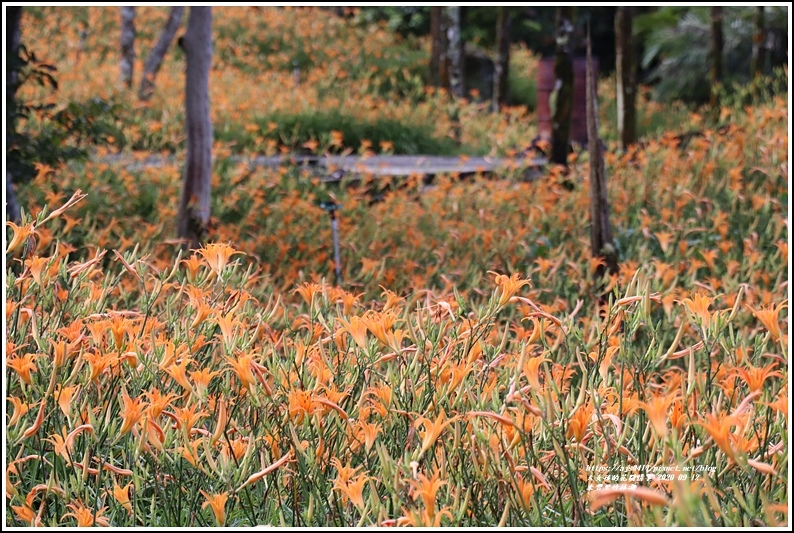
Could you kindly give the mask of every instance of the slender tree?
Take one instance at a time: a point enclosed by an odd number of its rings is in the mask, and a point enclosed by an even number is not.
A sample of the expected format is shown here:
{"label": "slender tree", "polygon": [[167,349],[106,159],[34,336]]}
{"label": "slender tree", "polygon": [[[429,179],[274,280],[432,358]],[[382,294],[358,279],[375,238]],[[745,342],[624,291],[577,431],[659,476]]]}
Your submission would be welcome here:
{"label": "slender tree", "polygon": [[196,248],[200,246],[207,233],[210,216],[210,205],[212,158],[212,128],[210,112],[209,77],[212,59],[212,7],[193,7],[190,10],[187,30],[182,41],[186,56],[186,73],[185,102],[187,141],[187,158],[178,217],[178,235],[186,245]]}
{"label": "slender tree", "polygon": [[636,141],[636,81],[635,46],[633,35],[633,7],[627,6],[619,6],[616,11],[615,22],[616,48],[617,112],[618,140],[619,148],[623,150]]}
{"label": "slender tree", "polygon": [[125,6],[121,8],[121,48],[120,79],[122,84],[128,87],[132,87],[134,74],[134,63],[136,55],[134,46],[136,33],[134,21],[135,17],[135,6]]}
{"label": "slender tree", "polygon": [[604,262],[596,271],[596,277],[600,278],[605,272],[605,268],[611,275],[618,271],[616,250],[612,236],[609,218],[609,209],[606,173],[602,145],[598,135],[598,116],[597,83],[593,66],[591,48],[590,32],[588,26],[586,72],[586,112],[590,166],[589,176],[590,186],[591,246],[591,252],[594,257],[603,258]]}
{"label": "slender tree", "polygon": [[464,96],[464,51],[463,42],[461,36],[461,8],[457,6],[443,8],[446,16],[446,25],[448,49],[447,55],[449,59],[449,83],[451,92],[454,96],[459,98]]}
{"label": "slender tree", "polygon": [[556,13],[556,24],[557,30],[555,64],[555,85],[549,100],[552,117],[552,161],[558,164],[567,165],[567,158],[569,146],[570,126],[573,103],[573,65],[572,58],[574,25],[574,7],[558,7]]}
{"label": "slender tree", "polygon": [[170,9],[169,17],[155,45],[150,52],[145,61],[144,68],[139,91],[139,98],[146,101],[152,97],[154,90],[154,80],[159,70],[165,55],[181,23],[184,11],[184,7],[180,6],[175,6]]}
{"label": "slender tree", "polygon": [[765,43],[766,39],[765,20],[765,10],[764,6],[757,6],[755,14],[755,33],[753,37],[753,43],[751,65],[751,73],[753,78],[757,78],[763,74],[765,59]]}
{"label": "slender tree", "polygon": [[[5,23],[6,37],[5,41],[6,77],[6,105],[5,109],[6,121],[6,154],[8,154],[16,131],[16,92],[19,86],[19,73],[20,23],[22,12],[22,6],[8,6],[6,10]],[[6,169],[6,217],[17,224],[20,220],[20,208],[14,188],[14,175]]]}
{"label": "slender tree", "polygon": [[512,19],[511,14],[511,10],[505,6],[497,7],[496,38],[497,57],[495,62],[494,77],[494,84],[492,102],[492,112],[498,112],[501,105],[505,104],[506,100],[508,79],[509,75],[510,49],[510,32]]}
{"label": "slender tree", "polygon": [[718,112],[719,106],[719,89],[723,78],[722,74],[722,55],[724,43],[722,24],[723,24],[723,8],[719,6],[711,6],[711,28],[710,69],[711,84],[710,97],[710,105],[715,112]]}
{"label": "slender tree", "polygon": [[442,6],[433,6],[430,13],[431,17],[430,23],[431,35],[430,81],[433,86],[441,88],[444,84],[444,77],[446,74],[446,29],[443,24]]}

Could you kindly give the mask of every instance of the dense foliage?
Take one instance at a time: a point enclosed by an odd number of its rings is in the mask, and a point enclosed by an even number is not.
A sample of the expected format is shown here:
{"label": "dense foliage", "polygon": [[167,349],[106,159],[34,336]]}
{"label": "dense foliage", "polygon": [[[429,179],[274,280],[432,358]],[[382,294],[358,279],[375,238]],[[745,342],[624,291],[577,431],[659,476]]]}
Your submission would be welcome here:
{"label": "dense foliage", "polygon": [[[173,239],[180,183],[179,165],[124,165],[101,150],[85,163],[37,167],[36,177],[19,191],[28,212],[6,230],[6,521],[12,525],[225,526],[281,525],[640,526],[785,526],[788,499],[788,112],[785,97],[755,92],[722,108],[721,130],[682,108],[640,101],[644,131],[658,133],[622,155],[606,154],[609,192],[621,270],[607,282],[610,298],[594,298],[596,260],[588,246],[588,163],[570,155],[573,191],[558,186],[559,168],[530,183],[509,168],[488,179],[439,176],[429,188],[416,176],[403,181],[366,179],[359,187],[330,188],[304,168],[252,168],[231,158],[244,138],[267,154],[293,148],[264,134],[278,113],[341,110],[365,124],[390,118],[432,126],[440,139],[451,130],[445,106],[461,106],[465,144],[516,158],[531,133],[532,114],[518,106],[498,115],[423,88],[413,102],[385,96],[340,73],[379,50],[402,50],[386,31],[372,28],[368,38],[317,9],[218,8],[216,58],[231,53],[238,63],[217,59],[212,84],[216,132],[212,243],[181,256]],[[128,145],[170,149],[183,158],[180,61],[176,53],[162,69],[153,102],[138,106],[131,91],[114,88],[117,8],[37,8],[22,28],[59,67],[59,91],[49,96],[58,110],[91,95],[122,104],[120,119]],[[263,70],[252,84],[242,65],[257,65],[256,39],[289,31],[321,36],[303,46],[336,56],[304,72],[296,91],[289,70]],[[337,201],[343,266],[342,286],[333,286],[331,222],[317,203],[333,195]],[[354,134],[331,129],[300,145],[321,154]],[[68,58],[80,27],[74,20],[86,20],[91,31],[79,65]],[[363,154],[396,148],[397,138],[362,139],[352,148]],[[158,27],[168,10],[138,7],[140,28]],[[141,162],[149,153],[127,152],[121,162]],[[598,89],[606,102],[614,90],[606,80]],[[677,133],[697,129],[684,146]],[[374,204],[369,191],[389,186]]]}

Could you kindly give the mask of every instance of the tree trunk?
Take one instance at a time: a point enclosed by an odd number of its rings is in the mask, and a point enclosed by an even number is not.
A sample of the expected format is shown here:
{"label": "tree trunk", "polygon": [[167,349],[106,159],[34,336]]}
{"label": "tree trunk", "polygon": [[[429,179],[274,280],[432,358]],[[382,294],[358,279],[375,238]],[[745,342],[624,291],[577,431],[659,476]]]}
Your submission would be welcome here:
{"label": "tree trunk", "polygon": [[600,279],[604,273],[605,267],[612,275],[618,271],[616,250],[614,246],[609,219],[609,209],[604,158],[601,143],[598,134],[598,117],[597,82],[592,62],[590,34],[588,27],[587,46],[586,85],[586,112],[590,166],[589,176],[590,186],[591,244],[591,252],[594,257],[600,257],[604,259],[606,265],[598,267],[595,278]]}
{"label": "tree trunk", "polygon": [[121,8],[121,50],[120,79],[123,86],[132,87],[134,75],[134,63],[136,55],[134,47],[135,37],[135,27],[134,23],[135,15],[135,6],[126,6]]}
{"label": "tree trunk", "polygon": [[187,138],[187,158],[178,218],[178,235],[185,244],[195,249],[200,247],[207,233],[210,216],[210,203],[212,160],[212,127],[210,114],[209,77],[212,59],[212,7],[191,7],[187,30],[183,40],[187,66],[186,71],[185,103]]}
{"label": "tree trunk", "polygon": [[[5,109],[6,121],[6,154],[8,154],[16,131],[16,101],[15,94],[19,86],[19,78],[18,74],[19,64],[20,30],[20,23],[22,12],[22,6],[8,6],[6,12],[5,20],[6,40],[5,44],[6,74],[6,105]],[[7,169],[6,174],[6,217],[13,222],[20,223],[20,207],[16,197],[13,181],[13,176]]]}
{"label": "tree trunk", "polygon": [[636,82],[635,49],[633,34],[633,7],[618,6],[616,12],[615,23],[616,45],[617,111],[618,141],[620,150],[624,150],[636,141]]}
{"label": "tree trunk", "polygon": [[573,70],[572,57],[574,28],[573,23],[574,7],[558,7],[556,12],[557,38],[555,61],[555,85],[550,100],[552,116],[552,161],[558,164],[567,165],[567,158],[569,146],[570,126],[573,102]]}
{"label": "tree trunk", "polygon": [[449,65],[449,80],[450,90],[453,96],[460,98],[464,96],[464,59],[463,42],[461,38],[461,7],[446,7],[444,10],[447,20],[446,28],[447,34]]}
{"label": "tree trunk", "polygon": [[140,100],[147,100],[152,97],[154,90],[154,82],[156,75],[159,70],[164,57],[181,23],[184,11],[184,7],[180,6],[176,6],[171,8],[168,20],[159,37],[157,42],[150,52],[145,62],[139,93]]}
{"label": "tree trunk", "polygon": [[751,74],[753,78],[757,78],[763,74],[765,61],[765,44],[766,39],[764,6],[756,6],[755,25],[756,27],[753,42],[751,66]]}
{"label": "tree trunk", "polygon": [[430,70],[429,74],[431,86],[439,87],[443,86],[443,79],[442,74],[446,72],[445,64],[446,60],[446,54],[445,50],[446,46],[445,29],[442,23],[442,7],[431,7],[430,10],[431,19],[430,23],[431,39],[431,45]]}
{"label": "tree trunk", "polygon": [[719,90],[722,80],[722,66],[723,36],[722,24],[723,18],[723,8],[718,6],[711,6],[711,23],[712,27],[711,34],[711,47],[710,51],[711,67],[711,81],[710,104],[713,110],[717,113],[719,112]]}
{"label": "tree trunk", "polygon": [[510,34],[511,20],[509,8],[504,6],[497,7],[496,39],[497,57],[495,62],[494,79],[494,85],[492,103],[492,112],[498,112],[500,107],[505,104],[506,100],[510,57]]}

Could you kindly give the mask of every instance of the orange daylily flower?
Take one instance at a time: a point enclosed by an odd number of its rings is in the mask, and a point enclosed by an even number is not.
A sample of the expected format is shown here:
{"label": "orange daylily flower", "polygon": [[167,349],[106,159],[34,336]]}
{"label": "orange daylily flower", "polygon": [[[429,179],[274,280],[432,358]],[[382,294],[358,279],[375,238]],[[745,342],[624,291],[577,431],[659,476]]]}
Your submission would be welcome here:
{"label": "orange daylily flower", "polygon": [[152,390],[144,392],[144,396],[146,396],[148,400],[148,405],[146,409],[146,413],[150,420],[156,420],[167,406],[168,407],[177,396],[171,393],[163,394],[156,388]]}
{"label": "orange daylily flower", "polygon": [[114,314],[109,321],[105,322],[106,327],[110,329],[114,341],[115,349],[120,352],[125,347],[124,338],[124,334],[129,332],[133,324],[132,320],[116,314]]}
{"label": "orange daylily flower", "polygon": [[190,379],[195,387],[194,388],[200,398],[205,398],[210,381],[215,376],[220,374],[220,371],[210,371],[207,367],[198,371],[192,371],[188,372]]}
{"label": "orange daylily flower", "polygon": [[788,300],[785,300],[776,306],[770,306],[766,308],[755,309],[751,309],[754,315],[764,326],[769,332],[774,340],[776,341],[781,338],[782,333],[779,321],[779,315],[781,310],[788,307]]}
{"label": "orange daylily flower", "polygon": [[173,363],[164,369],[166,373],[170,376],[181,386],[186,390],[193,392],[192,386],[187,378],[186,371],[187,365],[191,363],[192,359],[189,357],[184,357],[180,363]]}
{"label": "orange daylily flower", "polygon": [[190,463],[193,467],[197,468],[201,468],[198,463],[199,456],[198,453],[198,448],[202,443],[202,439],[195,439],[197,440],[190,441],[187,446],[181,446],[177,447],[176,451],[180,453],[182,457]]}
{"label": "orange daylily flower", "polygon": [[21,419],[29,410],[29,405],[21,399],[17,397],[11,396],[7,398],[14,406],[14,412],[12,416],[7,425],[7,427],[12,427],[16,425]]}
{"label": "orange daylily flower", "polygon": [[661,438],[665,438],[668,434],[667,421],[669,417],[669,408],[676,398],[676,394],[666,396],[660,395],[655,395],[647,402],[638,401],[638,405],[645,410],[655,432]]}
{"label": "orange daylily flower", "polygon": [[103,507],[95,512],[87,508],[79,500],[75,503],[66,504],[72,511],[63,515],[62,520],[67,517],[73,517],[76,519],[78,527],[96,527],[94,526],[111,527],[107,517],[102,516],[107,509],[107,507]]}
{"label": "orange daylily flower", "polygon": [[354,425],[352,430],[351,447],[355,445],[355,449],[359,448],[362,441],[365,447],[365,450],[368,454],[377,439],[378,434],[382,432],[381,424],[370,423],[359,420]]}
{"label": "orange daylily flower", "polygon": [[731,444],[731,428],[739,424],[739,420],[736,417],[723,414],[715,415],[708,412],[705,422],[695,422],[702,426],[710,435],[716,444],[731,461],[736,462],[736,457],[735,452]]}
{"label": "orange daylily flower", "polygon": [[32,527],[39,525],[38,523],[36,512],[32,508],[27,505],[18,506],[12,505],[11,508],[18,519],[24,522],[26,522]]}
{"label": "orange daylily flower", "polygon": [[129,490],[132,485],[132,481],[123,487],[119,486],[114,480],[114,485],[112,490],[112,494],[116,501],[121,505],[130,513],[132,513],[132,504],[130,499]]}
{"label": "orange daylily flower", "polygon": [[46,278],[42,278],[42,273],[52,258],[50,257],[44,257],[34,256],[24,261],[27,267],[28,267],[33,278],[39,286],[44,286],[49,278],[48,274]]}
{"label": "orange daylily flower", "polygon": [[382,312],[386,312],[392,310],[396,310],[398,304],[404,300],[393,292],[388,290],[381,286],[383,290],[382,294],[385,296],[386,300]]}
{"label": "orange daylily flower", "polygon": [[288,401],[288,410],[290,418],[294,419],[296,425],[301,424],[306,414],[310,416],[319,410],[319,406],[316,405],[311,391],[306,391],[298,389],[294,389],[289,392]]}
{"label": "orange daylily flower", "polygon": [[732,373],[739,376],[748,386],[750,392],[762,391],[765,380],[771,377],[782,377],[783,375],[780,371],[774,370],[778,364],[774,362],[762,368],[750,366],[746,368],[739,367],[734,369]]}
{"label": "orange daylily flower", "polygon": [[201,264],[199,261],[197,254],[193,254],[187,259],[183,259],[180,263],[185,265],[187,271],[187,275],[188,279],[191,283],[195,281],[197,277],[198,271]]}
{"label": "orange daylily flower", "polygon": [[344,481],[338,478],[334,481],[333,489],[341,492],[343,499],[352,502],[357,508],[362,509],[365,507],[365,502],[363,496],[363,489],[371,478],[363,474],[361,474],[353,478]]}
{"label": "orange daylily flower", "polygon": [[417,476],[417,480],[408,480],[409,485],[411,485],[411,490],[409,494],[415,502],[418,498],[422,498],[423,503],[426,510],[431,511],[431,515],[434,513],[437,494],[438,490],[448,482],[440,480],[440,473],[437,469],[430,478],[420,472]]}
{"label": "orange daylily flower", "polygon": [[200,406],[197,404],[193,404],[192,406],[183,408],[178,407],[174,407],[173,413],[165,412],[165,414],[172,418],[176,423],[177,427],[189,435],[198,420],[210,414],[205,411],[195,411]]}
{"label": "orange daylily flower", "polygon": [[49,342],[53,349],[53,362],[55,367],[58,368],[62,367],[66,362],[68,358],[72,356],[78,347],[78,343],[68,344],[64,341],[60,341],[56,342],[49,338]]}
{"label": "orange daylily flower", "polygon": [[361,349],[366,350],[367,348],[367,323],[361,318],[357,316],[351,317],[349,322],[341,317],[336,318],[342,325],[342,329],[347,332]]}
{"label": "orange daylily flower", "polygon": [[154,421],[149,418],[145,414],[144,418],[146,431],[146,438],[148,443],[153,446],[162,453],[164,450],[165,434],[162,428]]}
{"label": "orange daylily flower", "polygon": [[403,508],[403,515],[396,520],[396,525],[399,527],[407,526],[418,527],[430,527],[437,528],[441,527],[441,520],[445,517],[452,521],[453,517],[449,507],[445,507],[438,511],[425,509],[420,512],[413,511]]}
{"label": "orange daylily flower", "polygon": [[33,223],[23,226],[19,226],[12,222],[7,221],[5,225],[12,228],[13,235],[7,246],[5,253],[7,254],[12,253],[22,245],[32,235],[36,233],[34,227],[35,227]]}
{"label": "orange daylily flower", "polygon": [[248,352],[244,353],[238,353],[235,358],[226,357],[228,364],[233,370],[244,387],[249,389],[256,384],[256,378],[253,372],[252,366],[254,359],[254,354]]}
{"label": "orange daylily flower", "polygon": [[708,309],[712,302],[713,299],[703,294],[697,294],[693,299],[685,298],[680,301],[687,309],[690,313],[699,318],[703,329],[708,329],[711,322],[712,313],[710,313]]}
{"label": "orange daylily flower", "polygon": [[415,421],[414,425],[418,430],[422,443],[419,454],[420,457],[432,446],[442,433],[444,429],[460,418],[457,416],[447,419],[445,411],[442,409],[435,421],[429,419],[422,416]]}
{"label": "orange daylily flower", "polygon": [[40,354],[27,353],[21,356],[15,355],[6,359],[6,365],[17,373],[22,381],[29,385],[32,385],[32,380],[31,373],[39,371],[34,361],[38,358]]}
{"label": "orange daylily flower", "polygon": [[203,256],[208,265],[215,274],[219,277],[226,266],[231,256],[239,253],[243,253],[224,243],[211,243],[195,251]]}
{"label": "orange daylily flower", "polygon": [[388,312],[382,313],[371,313],[364,317],[362,320],[371,333],[384,345],[388,347],[389,345],[389,339],[388,334],[391,330],[396,320],[396,316],[392,313]]}
{"label": "orange daylily flower", "polygon": [[204,496],[206,501],[202,505],[202,509],[204,509],[208,506],[210,506],[216,519],[216,524],[220,527],[224,526],[226,517],[225,506],[229,496],[227,492],[211,495],[200,489],[200,493]]}
{"label": "orange daylily flower", "polygon": [[519,499],[525,511],[529,511],[532,507],[532,497],[535,491],[535,486],[531,481],[527,481],[520,477],[516,477],[516,486]]}
{"label": "orange daylily flower", "polygon": [[118,354],[115,352],[111,352],[103,353],[99,351],[88,351],[83,354],[83,359],[89,362],[90,372],[89,380],[97,382],[106,369],[111,368],[118,360]]}
{"label": "orange daylily flower", "polygon": [[249,441],[242,437],[238,437],[228,442],[223,442],[222,454],[227,457],[230,455],[236,460],[240,460],[244,455],[249,445]]}
{"label": "orange daylily flower", "polygon": [[343,137],[343,132],[338,130],[333,130],[330,132],[331,138],[331,144],[334,146],[342,146],[344,135]]}
{"label": "orange daylily flower", "polygon": [[131,430],[134,425],[139,421],[143,413],[145,407],[142,403],[142,399],[137,397],[133,399],[127,394],[126,390],[122,390],[122,399],[123,403],[122,412],[123,423],[119,431],[119,435],[123,435]]}
{"label": "orange daylily flower", "polygon": [[364,394],[370,397],[368,404],[370,408],[377,412],[382,417],[386,417],[391,404],[392,394],[392,388],[386,383],[380,385],[370,387]]}
{"label": "orange daylily flower", "polygon": [[93,426],[89,424],[82,424],[67,435],[66,427],[62,427],[61,434],[53,434],[48,438],[42,439],[53,444],[54,448],[56,454],[64,458],[67,462],[71,462],[71,455],[75,438],[81,433],[85,431],[93,432]]}
{"label": "orange daylily flower", "polygon": [[348,464],[343,466],[341,462],[336,456],[330,459],[330,463],[337,471],[337,480],[344,484],[347,484],[351,478],[363,467],[359,466],[354,468]]}
{"label": "orange daylily flower", "polygon": [[303,299],[307,305],[311,305],[314,297],[317,293],[322,291],[322,285],[315,283],[304,283],[296,288],[293,292],[300,294]]}
{"label": "orange daylily flower", "polygon": [[537,394],[543,389],[540,380],[540,368],[541,364],[551,360],[541,356],[536,357],[531,357],[525,360],[523,366],[522,370],[527,379],[530,386]]}
{"label": "orange daylily flower", "polygon": [[240,321],[234,317],[234,311],[229,311],[226,315],[222,316],[217,312],[215,314],[215,321],[220,328],[223,341],[223,345],[225,349],[231,347],[235,338],[234,329],[235,325],[241,325]]}
{"label": "orange daylily flower", "polygon": [[196,314],[193,319],[190,325],[190,329],[192,330],[196,328],[200,325],[212,314],[213,310],[212,306],[206,303],[202,300],[195,300],[191,298],[191,304],[194,308],[196,310]]}
{"label": "orange daylily flower", "polygon": [[589,402],[581,406],[571,415],[565,437],[570,439],[572,436],[576,442],[581,443],[584,439],[587,428],[591,421],[595,409],[591,403]]}
{"label": "orange daylily flower", "polygon": [[528,279],[520,280],[518,273],[514,273],[510,276],[500,274],[491,271],[490,273],[495,275],[495,282],[499,291],[499,296],[498,305],[501,307],[507,304],[512,297],[517,293],[520,288],[527,285],[531,286],[531,280]]}

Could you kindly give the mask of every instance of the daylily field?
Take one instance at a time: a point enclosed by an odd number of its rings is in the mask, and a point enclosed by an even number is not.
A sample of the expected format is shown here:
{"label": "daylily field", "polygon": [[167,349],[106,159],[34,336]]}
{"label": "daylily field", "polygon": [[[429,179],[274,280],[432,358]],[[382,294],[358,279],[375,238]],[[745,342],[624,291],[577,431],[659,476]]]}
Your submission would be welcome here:
{"label": "daylily field", "polygon": [[[718,128],[703,114],[638,100],[643,144],[619,156],[612,141],[614,77],[599,84],[612,224],[620,259],[620,273],[599,281],[589,247],[589,190],[587,153],[572,154],[567,189],[555,167],[531,183],[513,171],[490,177],[439,176],[429,188],[420,179],[366,180],[357,187],[326,185],[308,170],[288,166],[252,169],[229,156],[293,151],[392,153],[415,137],[350,140],[332,124],[315,138],[290,137],[280,118],[321,109],[370,123],[386,118],[425,132],[429,141],[453,147],[451,108],[462,118],[460,154],[519,155],[537,131],[534,114],[520,105],[492,115],[484,102],[459,102],[424,86],[416,71],[428,61],[429,42],[404,43],[383,28],[357,26],[320,9],[214,8],[213,122],[215,133],[211,240],[201,249],[182,253],[175,237],[181,178],[179,164],[131,167],[100,158],[119,146],[102,147],[92,160],[56,168],[40,166],[37,178],[17,190],[26,211],[21,226],[7,222],[5,310],[5,520],[8,525],[79,526],[421,526],[783,526],[789,524],[788,94],[723,107]],[[19,96],[63,105],[97,96],[117,103],[129,160],[166,150],[184,158],[184,54],[173,47],[158,75],[153,101],[141,104],[134,89],[118,88],[118,8],[25,8],[21,35],[40,56],[57,65],[58,92],[24,87]],[[168,13],[167,8],[139,7],[136,74]],[[335,286],[330,219],[318,204],[332,195],[338,203],[343,282]],[[516,47],[513,68],[533,69],[539,59]],[[693,128],[703,131],[682,148],[675,136]],[[292,60],[301,57],[301,81],[294,87]]]}

